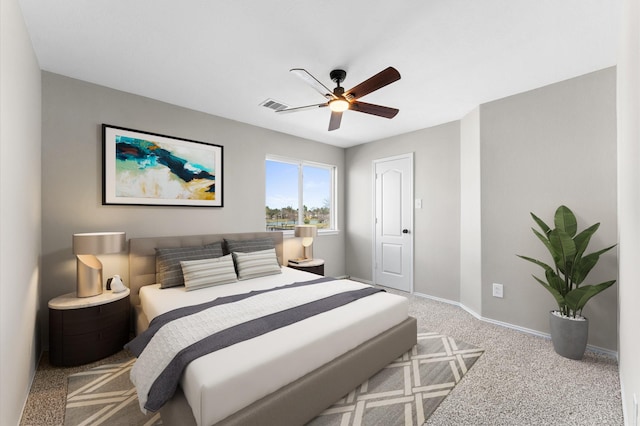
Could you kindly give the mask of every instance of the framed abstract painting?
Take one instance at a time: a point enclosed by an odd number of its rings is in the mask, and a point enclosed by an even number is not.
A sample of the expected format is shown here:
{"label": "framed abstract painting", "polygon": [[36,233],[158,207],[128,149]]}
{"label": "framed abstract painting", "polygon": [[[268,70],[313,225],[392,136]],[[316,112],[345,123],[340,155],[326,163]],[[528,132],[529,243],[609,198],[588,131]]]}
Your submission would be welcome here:
{"label": "framed abstract painting", "polygon": [[223,207],[223,147],[218,145],[119,127],[103,124],[103,204],[116,204],[180,206]]}

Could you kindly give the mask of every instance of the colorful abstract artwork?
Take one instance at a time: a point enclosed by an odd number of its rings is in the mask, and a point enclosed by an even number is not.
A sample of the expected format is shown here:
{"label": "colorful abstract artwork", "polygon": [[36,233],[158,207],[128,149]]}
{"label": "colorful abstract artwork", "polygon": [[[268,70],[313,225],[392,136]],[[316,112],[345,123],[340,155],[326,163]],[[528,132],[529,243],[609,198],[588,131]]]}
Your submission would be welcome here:
{"label": "colorful abstract artwork", "polygon": [[104,124],[103,129],[103,204],[173,205],[178,206],[204,206],[223,207],[222,186],[222,146],[117,127]]}

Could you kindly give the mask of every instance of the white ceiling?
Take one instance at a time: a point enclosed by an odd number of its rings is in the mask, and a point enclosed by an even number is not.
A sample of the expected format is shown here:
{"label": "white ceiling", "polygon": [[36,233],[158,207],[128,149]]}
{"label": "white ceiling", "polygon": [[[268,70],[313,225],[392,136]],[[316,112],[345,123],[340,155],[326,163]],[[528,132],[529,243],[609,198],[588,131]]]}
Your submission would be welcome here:
{"label": "white ceiling", "polygon": [[[41,69],[261,127],[342,147],[356,145],[459,119],[479,104],[615,65],[620,0],[348,0],[232,0],[19,0]],[[361,99],[366,102],[399,108],[401,112],[391,120],[352,111],[345,111],[340,129],[328,133],[329,110],[323,109],[280,115],[258,104],[269,97],[294,107],[323,102],[323,98],[288,70],[303,67],[332,89],[329,72],[337,67],[348,71],[343,87],[350,88],[389,66],[394,66],[402,74],[402,79]]]}

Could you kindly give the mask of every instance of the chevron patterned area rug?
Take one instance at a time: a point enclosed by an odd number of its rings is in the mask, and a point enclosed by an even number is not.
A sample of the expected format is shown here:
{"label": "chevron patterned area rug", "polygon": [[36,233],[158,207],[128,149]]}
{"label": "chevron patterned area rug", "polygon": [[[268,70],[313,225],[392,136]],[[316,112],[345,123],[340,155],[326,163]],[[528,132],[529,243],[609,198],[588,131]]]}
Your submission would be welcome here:
{"label": "chevron patterned area rug", "polygon": [[150,414],[145,416],[140,410],[135,388],[129,379],[129,374],[135,358],[123,363],[102,365],[86,371],[69,376],[64,426],[82,426],[113,425],[148,426],[163,425],[159,414]]}
{"label": "chevron patterned area rug", "polygon": [[[308,426],[337,426],[358,425],[369,426],[422,425],[468,370],[481,355],[483,350],[436,333],[418,333],[418,343],[413,349],[389,365],[310,422]],[[120,364],[105,365],[69,376],[68,390],[64,424],[68,426],[87,425],[130,425],[150,426],[163,425],[159,414],[143,415],[139,408],[135,390],[129,379],[129,373],[134,359]]]}
{"label": "chevron patterned area rug", "polygon": [[395,426],[422,425],[425,421],[450,392],[468,370],[482,354],[483,350],[455,340],[450,337],[435,333],[418,333],[417,345],[411,350],[385,368],[314,419],[308,426],[345,426],[349,425],[378,426]]}

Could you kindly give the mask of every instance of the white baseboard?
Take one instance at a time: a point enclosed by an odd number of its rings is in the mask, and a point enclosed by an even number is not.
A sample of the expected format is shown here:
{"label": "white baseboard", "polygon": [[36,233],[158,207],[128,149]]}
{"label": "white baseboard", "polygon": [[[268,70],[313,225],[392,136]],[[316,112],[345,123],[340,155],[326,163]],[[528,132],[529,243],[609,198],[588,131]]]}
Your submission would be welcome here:
{"label": "white baseboard", "polygon": [[357,277],[349,276],[347,274],[346,278],[351,280],[359,282],[370,285],[374,285],[374,283],[372,281],[363,279]]}
{"label": "white baseboard", "polygon": [[[551,339],[550,334],[542,332],[532,329],[497,320],[481,316],[476,312],[459,302],[419,293],[412,293],[416,296],[425,298],[457,306],[464,310],[477,319],[486,322],[500,326],[547,339]],[[605,355],[614,358],[618,361],[618,352],[592,345],[587,345],[587,350]]]}

